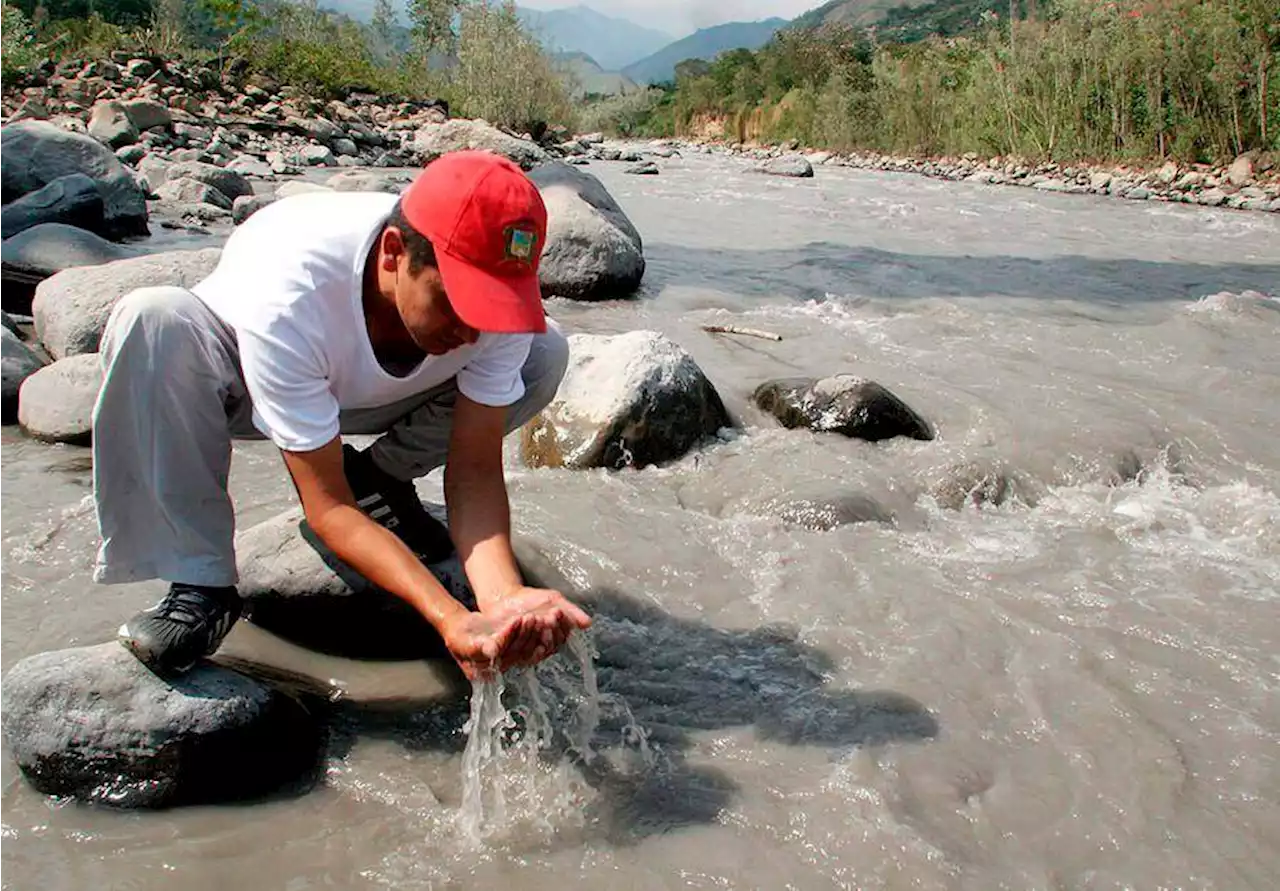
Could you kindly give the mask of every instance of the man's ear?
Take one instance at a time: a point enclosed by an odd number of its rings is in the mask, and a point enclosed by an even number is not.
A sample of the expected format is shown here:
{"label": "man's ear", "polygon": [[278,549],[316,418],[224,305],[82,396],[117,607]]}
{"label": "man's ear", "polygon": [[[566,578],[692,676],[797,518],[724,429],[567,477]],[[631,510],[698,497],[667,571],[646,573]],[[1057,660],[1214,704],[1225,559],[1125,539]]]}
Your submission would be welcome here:
{"label": "man's ear", "polygon": [[394,226],[387,226],[380,236],[380,265],[386,272],[393,272],[397,270],[400,259],[406,252],[403,236],[400,230]]}

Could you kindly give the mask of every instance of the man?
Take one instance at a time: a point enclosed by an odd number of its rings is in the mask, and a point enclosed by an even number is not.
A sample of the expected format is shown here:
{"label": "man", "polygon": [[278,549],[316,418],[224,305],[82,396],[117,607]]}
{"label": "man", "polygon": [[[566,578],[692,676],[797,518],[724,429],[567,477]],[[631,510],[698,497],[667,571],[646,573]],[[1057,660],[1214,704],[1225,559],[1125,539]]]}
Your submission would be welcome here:
{"label": "man", "polygon": [[[313,533],[365,578],[412,604],[432,624],[467,676],[535,663],[557,651],[573,630],[589,627],[590,618],[558,592],[524,587],[511,549],[509,509],[502,467],[502,440],[551,401],[567,367],[567,340],[543,314],[537,272],[545,240],[546,210],[537,189],[516,165],[489,153],[464,150],[430,163],[400,197],[377,193],[314,193],[283,199],[257,212],[229,237],[215,272],[192,289],[158,287],[135,290],[114,307],[101,344],[106,377],[94,413],[94,483],[101,543],[94,579],[107,584],[158,578],[171,583],[165,598],[121,626],[120,641],[157,673],[181,673],[215,651],[240,615],[232,506],[227,490],[232,437],[269,437],[281,451]],[[450,533],[477,598],[478,613],[455,601],[422,564],[451,552]],[[412,480],[444,464],[448,530],[431,518],[417,498]],[[341,442],[342,433],[384,433],[364,452]]]}

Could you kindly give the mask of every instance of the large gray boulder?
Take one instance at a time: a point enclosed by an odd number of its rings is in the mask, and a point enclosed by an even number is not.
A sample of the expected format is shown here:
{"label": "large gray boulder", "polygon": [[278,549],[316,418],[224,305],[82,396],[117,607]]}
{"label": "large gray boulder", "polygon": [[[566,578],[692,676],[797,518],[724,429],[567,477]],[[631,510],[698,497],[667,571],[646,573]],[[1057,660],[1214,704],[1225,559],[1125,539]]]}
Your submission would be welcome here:
{"label": "large gray boulder", "polygon": [[522,430],[521,443],[524,461],[530,466],[566,467],[570,469],[640,467],[675,460],[731,423],[719,394],[689,354],[659,332],[639,330],[613,336],[577,334],[570,336],[570,364],[555,400]]}
{"label": "large gray boulder", "polygon": [[67,269],[42,282],[37,288],[33,306],[36,332],[40,341],[55,359],[82,353],[97,351],[103,330],[112,309],[121,297],[139,288],[160,285],[193,286],[209,275],[217,265],[221,250],[216,247],[194,251],[173,251],[115,261],[104,265]]}
{"label": "large gray boulder", "polygon": [[774,416],[786,428],[806,428],[819,432],[832,432],[869,441],[877,441],[899,436],[929,441],[935,437],[926,421],[880,384],[849,374],[839,374],[822,379],[800,378],[773,380],[759,386],[753,396],[757,405]]}
{"label": "large gray boulder", "polygon": [[33,655],[15,664],[3,681],[3,732],[7,746],[26,779],[41,793],[122,808],[158,808],[255,799],[312,778],[320,765],[323,735],[318,724],[296,700],[265,684],[240,673],[205,662],[179,678],[162,679],[115,642]]}
{"label": "large gray boulder", "polygon": [[440,123],[429,124],[417,131],[410,148],[419,163],[425,164],[449,152],[467,149],[486,150],[506,157],[527,171],[547,161],[550,155],[535,143],[508,134],[480,120],[453,119]]}
{"label": "large gray boulder", "polygon": [[103,376],[100,355],[87,353],[61,359],[39,369],[24,380],[19,390],[18,421],[28,434],[42,441],[86,445],[91,439],[93,413]]}
{"label": "large gray boulder", "polygon": [[4,241],[0,248],[0,256],[5,266],[44,278],[68,268],[98,265],[139,255],[137,249],[106,240],[97,235],[75,226],[58,223],[50,223],[34,227]]}
{"label": "large gray boulder", "polygon": [[43,360],[6,325],[0,332],[1,341],[0,354],[3,386],[0,410],[4,424],[11,424],[18,419],[19,392],[23,382],[45,365]]}
{"label": "large gray boulder", "polygon": [[[375,586],[345,564],[303,523],[302,509],[295,508],[238,533],[236,543],[240,594],[247,601],[249,620],[281,637],[320,652],[350,658],[387,660],[394,659],[450,658],[432,626],[403,600]],[[456,553],[427,567],[457,600],[472,607],[475,601]],[[443,508],[429,504],[427,509],[443,521]],[[441,668],[450,677],[458,670],[452,663]]]}
{"label": "large gray boulder", "polygon": [[93,180],[82,174],[71,174],[55,180],[41,188],[5,205],[0,212],[0,238],[8,239],[41,224],[60,223],[91,231],[103,231],[105,222],[105,209],[101,194]]}
{"label": "large gray boulder", "polygon": [[547,240],[538,271],[544,295],[584,300],[608,299],[632,293],[639,284],[646,268],[641,235],[598,179],[591,174],[561,163],[549,163],[530,172],[529,176],[539,189],[548,212]]}
{"label": "large gray boulder", "polygon": [[75,173],[84,173],[97,184],[104,203],[105,217],[103,235],[116,238],[149,234],[145,195],[130,169],[121,163],[110,149],[89,136],[71,132],[47,121],[24,120],[6,125],[0,130],[0,153],[4,156],[0,169],[0,201],[6,204],[41,188],[60,177]]}

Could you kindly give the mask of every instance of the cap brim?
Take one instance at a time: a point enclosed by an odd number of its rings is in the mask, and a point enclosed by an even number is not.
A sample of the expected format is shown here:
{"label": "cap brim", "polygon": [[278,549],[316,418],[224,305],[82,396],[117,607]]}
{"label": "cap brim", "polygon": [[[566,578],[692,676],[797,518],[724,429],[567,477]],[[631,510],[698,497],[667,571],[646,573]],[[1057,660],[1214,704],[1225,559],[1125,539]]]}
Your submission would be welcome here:
{"label": "cap brim", "polygon": [[462,322],[478,331],[496,333],[544,333],[547,327],[537,272],[516,276],[498,276],[480,269],[462,260],[437,250],[436,260],[450,304]]}

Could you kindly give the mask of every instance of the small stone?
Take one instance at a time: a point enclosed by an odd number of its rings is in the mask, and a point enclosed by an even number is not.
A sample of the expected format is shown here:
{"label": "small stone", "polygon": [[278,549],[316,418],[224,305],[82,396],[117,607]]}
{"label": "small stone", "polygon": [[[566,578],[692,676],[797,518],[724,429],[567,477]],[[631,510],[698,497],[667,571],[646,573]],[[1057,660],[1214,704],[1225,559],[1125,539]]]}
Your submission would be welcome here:
{"label": "small stone", "polygon": [[660,172],[656,163],[652,162],[643,162],[626,169],[623,173],[637,175],[656,175]]}
{"label": "small stone", "polygon": [[19,393],[18,420],[27,433],[40,440],[73,444],[87,444],[91,436],[93,411],[101,385],[103,373],[101,358],[97,353],[87,353],[61,359],[36,371],[22,383]]}

